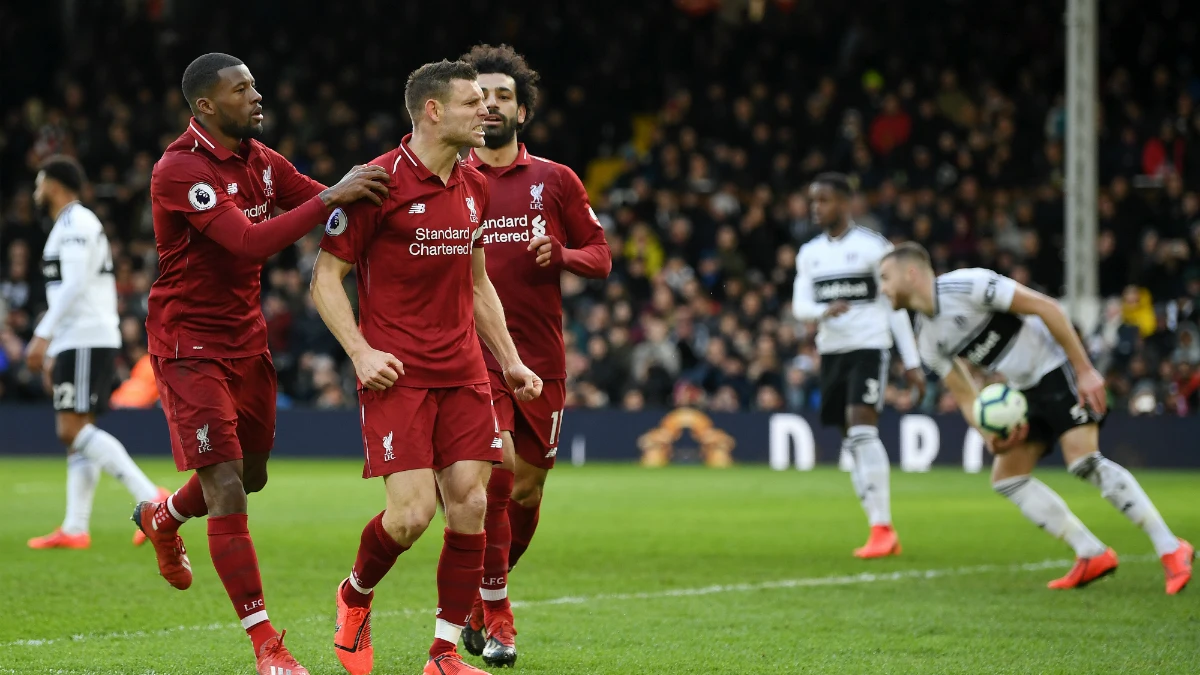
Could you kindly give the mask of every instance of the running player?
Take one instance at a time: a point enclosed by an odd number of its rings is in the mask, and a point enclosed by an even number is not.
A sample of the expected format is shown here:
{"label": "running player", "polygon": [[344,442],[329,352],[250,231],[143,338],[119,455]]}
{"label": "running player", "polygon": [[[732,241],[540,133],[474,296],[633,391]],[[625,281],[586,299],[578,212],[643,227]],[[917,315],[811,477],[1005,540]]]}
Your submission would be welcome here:
{"label": "running player", "polygon": [[[312,279],[312,295],[322,317],[353,362],[358,378],[365,461],[364,478],[383,477],[388,506],[365,526],[352,573],[337,588],[334,644],[339,660],[351,675],[364,675],[374,668],[370,612],[374,589],[398,559],[428,528],[436,512],[438,488],[445,507],[444,543],[437,571],[438,611],[425,675],[466,675],[483,672],[464,663],[455,649],[484,575],[486,488],[493,465],[503,459],[480,342],[481,338],[501,364],[505,383],[522,401],[538,397],[543,383],[522,363],[505,324],[504,310],[488,277],[481,234],[489,200],[488,180],[457,156],[461,147],[484,145],[483,119],[488,115],[474,68],[463,62],[440,61],[417,68],[406,81],[405,102],[414,129],[397,148],[375,161],[391,169],[391,192],[381,208],[363,204],[337,210],[329,218]],[[356,266],[360,317],[357,323],[342,280]]]}
{"label": "running player", "polygon": [[907,311],[892,311],[877,292],[878,261],[893,247],[883,236],[852,223],[848,208],[853,191],[846,177],[836,173],[819,174],[810,186],[813,220],[825,231],[801,247],[797,255],[792,310],[799,321],[820,321],[816,342],[820,358],[821,423],[843,430],[842,451],[853,456],[852,483],[869,520],[870,534],[867,543],[853,553],[864,560],[900,554],[901,546],[890,515],[890,461],[878,433],[878,416],[883,407],[893,336],[906,370],[906,379],[923,397],[925,380]]}
{"label": "running player", "polygon": [[[35,180],[34,203],[48,211],[55,221],[44,248],[42,267],[47,286],[48,307],[27,350],[27,363],[32,373],[45,369],[50,373],[58,438],[68,447],[66,516],[61,526],[49,534],[29,540],[28,545],[35,549],[62,548],[85,549],[90,547],[89,521],[99,473],[102,469],[120,481],[137,501],[164,499],[170,492],[153,484],[130,457],[120,441],[94,424],[98,414],[105,412],[115,379],[115,359],[121,344],[111,249],[98,217],[79,202],[85,174],[75,159],[55,155],[42,164]],[[142,544],[146,537],[139,529],[134,535],[134,545]]]}
{"label": "running player", "polygon": [[1148,534],[1164,567],[1167,594],[1178,594],[1190,581],[1194,551],[1192,544],[1175,536],[1132,474],[1098,452],[1098,434],[1107,409],[1103,377],[1094,368],[1069,319],[1057,302],[1008,278],[984,269],[962,269],[935,278],[927,252],[917,244],[905,243],[885,256],[880,266],[881,289],[895,307],[918,312],[918,342],[923,361],[945,382],[969,423],[974,424],[973,406],[977,391],[967,365],[1002,374],[1011,386],[1022,391],[1028,402],[1028,423],[1005,439],[984,436],[995,455],[992,473],[992,487],[1019,507],[1028,519],[1057,538],[1065,540],[1075,551],[1078,560],[1066,576],[1048,583],[1051,589],[1078,588],[1114,572],[1119,562],[1113,550],[1105,546],[1071,511],[1059,495],[1031,474],[1039,459],[1060,443],[1069,472],[1099,488],[1102,496]]}
{"label": "running player", "polygon": [[504,445],[504,464],[495,468],[488,485],[487,540],[484,581],[463,638],[466,649],[492,666],[511,666],[516,659],[514,620],[507,592],[508,573],[528,547],[538,522],[544,485],[555,460],[562,432],[566,374],[562,322],[561,272],[565,270],[585,278],[604,279],[611,269],[611,252],[579,178],[569,168],[529,153],[516,135],[532,117],[537,100],[539,75],[510,46],[478,45],[461,58],[476,68],[489,116],[484,120],[485,147],[471,149],[467,160],[488,178],[492,198],[483,214],[488,273],[505,308],[512,337],[522,360],[545,380],[541,398],[522,402],[506,384],[499,364],[489,351],[483,350],[490,376],[492,396]]}
{"label": "running player", "polygon": [[[274,443],[276,383],[260,301],[261,262],[290,245],[328,218],[332,208],[366,198],[380,204],[388,174],[380,167],[356,167],[337,185],[328,189],[299,173],[288,160],[254,139],[262,133],[263,107],[252,74],[239,58],[214,52],[195,59],[184,72],[182,89],[194,115],[185,132],[167,148],[151,176],[151,195],[160,274],[150,291],[146,324],[153,369],[171,434],[176,468],[196,473],[167,501],[139,503],[133,518],[154,546],[161,575],[180,590],[190,587],[193,575],[178,528],[188,519],[208,515],[208,539],[213,564],[253,645],[259,674],[307,675],[307,671],[294,660],[268,619],[257,558],[247,523],[247,494],[263,489],[267,480],[266,463]],[[274,218],[277,209],[289,211]]]}

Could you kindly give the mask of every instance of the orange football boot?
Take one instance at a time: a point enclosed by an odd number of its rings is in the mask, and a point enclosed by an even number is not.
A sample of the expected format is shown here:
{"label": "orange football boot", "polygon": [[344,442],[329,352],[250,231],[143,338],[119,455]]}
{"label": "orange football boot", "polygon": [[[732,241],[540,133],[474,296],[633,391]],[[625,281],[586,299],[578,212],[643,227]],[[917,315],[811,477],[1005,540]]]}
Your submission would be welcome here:
{"label": "orange football boot", "polygon": [[334,645],[338,659],[350,675],[367,675],[373,670],[373,652],[370,617],[371,611],[369,606],[365,608],[349,606],[343,599],[342,592],[345,585],[349,583],[348,579],[339,584],[336,594],[336,611]]}
{"label": "orange football boot", "polygon": [[174,588],[185,591],[192,584],[193,574],[183,541],[176,531],[169,532],[157,529],[155,522],[155,513],[158,508],[166,508],[164,503],[154,502],[140,502],[136,507],[131,519],[147,537],[154,549],[160,573]]}
{"label": "orange football boot", "polygon": [[[144,532],[143,533],[140,528],[134,532],[132,539],[132,545],[138,547],[145,543],[147,538]],[[166,501],[172,494],[168,489],[159,486],[155,501],[162,503],[165,503]]]}
{"label": "orange football boot", "polygon": [[1108,548],[1103,554],[1089,558],[1078,558],[1074,566],[1064,577],[1049,582],[1047,586],[1051,589],[1072,589],[1081,588],[1101,578],[1115,573],[1118,565],[1118,559],[1113,548]]}
{"label": "orange football boot", "polygon": [[898,536],[891,525],[872,525],[869,538],[865,545],[853,551],[854,556],[863,559],[871,559],[899,555],[902,551]]}
{"label": "orange football boot", "polygon": [[90,548],[90,533],[71,534],[65,533],[60,526],[49,534],[28,540],[28,546],[32,549],[49,549],[56,548],[77,549],[81,550]]}
{"label": "orange football boot", "polygon": [[1174,595],[1182,591],[1190,581],[1195,553],[1194,546],[1181,538],[1179,548],[1174,552],[1161,557],[1166,579],[1166,594]]}
{"label": "orange football boot", "polygon": [[489,675],[489,674],[462,661],[461,656],[455,651],[450,651],[439,655],[429,660],[423,670],[423,675]]}
{"label": "orange football boot", "polygon": [[286,629],[276,637],[271,638],[262,644],[256,657],[257,675],[309,675],[308,670],[298,663],[283,644]]}

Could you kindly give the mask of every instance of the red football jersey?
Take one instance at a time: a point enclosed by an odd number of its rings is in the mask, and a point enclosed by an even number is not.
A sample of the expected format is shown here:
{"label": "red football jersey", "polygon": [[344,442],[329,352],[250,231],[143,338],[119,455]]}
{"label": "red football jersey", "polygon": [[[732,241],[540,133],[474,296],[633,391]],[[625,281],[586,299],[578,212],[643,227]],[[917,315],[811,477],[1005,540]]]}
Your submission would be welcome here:
{"label": "red football jersey", "polygon": [[277,208],[287,211],[303,205],[314,207],[312,225],[319,225],[326,213],[319,204],[309,204],[325,187],[300,173],[286,158],[255,140],[244,140],[238,153],[234,153],[214,141],[194,118],[187,131],[169,146],[154,167],[151,182],[152,215],[159,260],[159,274],[149,294],[146,326],[150,353],[159,357],[234,358],[258,355],[268,351],[267,332],[260,301],[262,260],[237,256],[204,234],[208,225],[231,210],[241,210],[253,225],[272,218]]}
{"label": "red football jersey", "polygon": [[[587,278],[606,278],[611,268],[611,253],[602,227],[596,217],[581,181],[569,167],[530,154],[521,143],[516,162],[506,167],[492,167],[482,163],[472,149],[467,161],[486,176],[491,186],[492,198],[484,212],[484,242],[487,253],[487,271],[504,308],[508,328],[523,362],[543,379],[565,379],[565,350],[562,332],[562,301],[560,274],[563,269]],[[549,267],[536,265],[536,252],[527,250],[531,239],[545,235],[555,239],[555,254]],[[500,370],[498,363],[487,348],[482,346],[489,369]]]}
{"label": "red football jersey", "polygon": [[420,388],[445,388],[488,382],[475,328],[472,249],[481,248],[482,216],[487,206],[489,191],[486,178],[464,162],[456,162],[447,184],[427,169],[409,148],[410,133],[397,149],[369,162],[390,169],[392,177],[388,196],[381,207],[363,200],[331,215],[321,246],[326,252],[357,266],[360,330],[370,347],[393,354],[404,364],[405,373],[396,385]]}

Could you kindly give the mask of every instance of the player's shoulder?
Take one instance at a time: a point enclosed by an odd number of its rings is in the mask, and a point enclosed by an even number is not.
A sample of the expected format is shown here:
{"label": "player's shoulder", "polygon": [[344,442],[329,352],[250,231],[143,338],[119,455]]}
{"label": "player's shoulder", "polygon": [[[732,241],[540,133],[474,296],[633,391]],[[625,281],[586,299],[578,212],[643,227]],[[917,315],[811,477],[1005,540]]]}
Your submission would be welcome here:
{"label": "player's shoulder", "polygon": [[968,293],[976,284],[994,279],[997,274],[993,271],[981,268],[964,268],[951,271],[938,276],[935,282],[939,291],[943,291]]}
{"label": "player's shoulder", "polygon": [[56,222],[56,227],[61,227],[66,231],[81,234],[99,233],[103,228],[99,219],[93,211],[79,203],[75,202],[63,210]]}
{"label": "player's shoulder", "polygon": [[486,175],[468,161],[464,159],[459,159],[459,167],[463,181],[474,187],[475,189],[490,192],[488,185],[488,179]]}
{"label": "player's shoulder", "polygon": [[215,168],[212,158],[205,152],[199,150],[195,142],[188,140],[188,136],[184,135],[169,145],[152,170],[152,180],[161,179],[205,178],[211,175]]}
{"label": "player's shoulder", "polygon": [[820,232],[800,244],[797,254],[798,258],[802,256],[806,257],[827,247],[829,242],[829,238],[825,233]]}
{"label": "player's shoulder", "polygon": [[852,226],[851,234],[860,242],[864,245],[876,248],[882,250],[887,250],[892,248],[891,242],[880,233],[863,226],[857,224]]}

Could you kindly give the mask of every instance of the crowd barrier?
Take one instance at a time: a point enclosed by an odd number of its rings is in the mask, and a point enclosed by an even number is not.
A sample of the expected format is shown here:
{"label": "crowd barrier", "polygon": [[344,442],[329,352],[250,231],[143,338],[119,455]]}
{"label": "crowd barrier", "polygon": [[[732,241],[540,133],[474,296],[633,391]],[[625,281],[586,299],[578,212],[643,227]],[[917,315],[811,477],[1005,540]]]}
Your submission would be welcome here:
{"label": "crowd barrier", "polygon": [[[642,412],[567,410],[557,451],[558,463],[639,462],[651,467],[672,464],[704,464],[717,467],[733,464],[768,464],[773,468],[807,470],[818,464],[837,463],[840,458],[838,431],[821,427],[814,414],[762,413],[705,413],[689,409]],[[984,470],[991,462],[980,437],[957,415],[932,416],[885,411],[880,423],[881,436],[894,464],[904,471],[924,471],[935,465],[956,466],[970,473]],[[1127,467],[1200,468],[1200,418],[1112,416],[1101,432],[1101,450]],[[279,411],[275,449],[277,457],[362,457],[358,412],[291,409]],[[55,436],[53,412],[48,406],[0,405],[0,455],[60,455],[64,452]],[[118,437],[134,455],[170,456],[168,430],[161,410],[118,410],[103,416],[98,424]],[[1061,462],[1055,456],[1045,462]]]}

